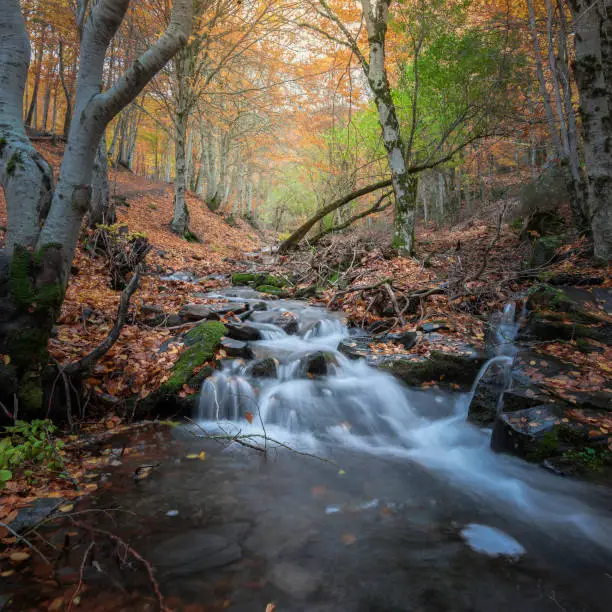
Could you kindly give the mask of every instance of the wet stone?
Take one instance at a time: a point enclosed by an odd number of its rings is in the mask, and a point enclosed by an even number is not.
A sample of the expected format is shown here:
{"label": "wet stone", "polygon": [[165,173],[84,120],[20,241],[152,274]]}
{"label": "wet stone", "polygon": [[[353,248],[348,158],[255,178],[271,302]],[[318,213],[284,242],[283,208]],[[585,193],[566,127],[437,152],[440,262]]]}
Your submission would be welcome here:
{"label": "wet stone", "polygon": [[220,346],[226,353],[229,357],[242,357],[248,359],[252,358],[253,354],[251,349],[246,342],[225,337],[220,341]]}
{"label": "wet stone", "polygon": [[151,562],[159,571],[167,576],[184,576],[228,565],[241,559],[242,553],[240,546],[234,541],[206,530],[200,530],[187,532],[163,541],[154,549],[151,555]]}
{"label": "wet stone", "polygon": [[250,320],[259,323],[271,324],[278,327],[290,335],[297,334],[299,326],[297,318],[293,313],[286,311],[263,311],[261,312],[256,312],[251,315]]}
{"label": "wet stone", "polygon": [[179,312],[180,317],[186,320],[195,321],[203,319],[214,320],[218,320],[222,317],[231,313],[238,314],[248,310],[248,305],[240,302],[230,302],[223,304],[187,304]]}
{"label": "wet stone", "polygon": [[491,449],[496,452],[511,454],[524,458],[534,458],[540,454],[540,445],[545,435],[554,431],[555,427],[561,423],[563,411],[559,406],[549,404],[515,412],[510,414],[499,415],[495,423],[491,439]]}
{"label": "wet stone", "polygon": [[415,346],[418,340],[418,334],[415,332],[405,331],[403,332],[386,334],[383,338],[383,342],[392,342],[403,346],[407,350]]}
{"label": "wet stone", "polygon": [[316,378],[334,374],[337,366],[338,362],[334,354],[323,351],[317,351],[304,356],[298,367],[298,376],[305,378]]}
{"label": "wet stone", "polygon": [[251,341],[256,341],[262,338],[260,329],[244,324],[240,325],[232,324],[226,324],[227,332],[227,336],[233,339],[246,342]]}
{"label": "wet stone", "polygon": [[256,361],[247,368],[246,374],[255,378],[278,378],[278,371],[279,363],[277,359],[270,357]]}

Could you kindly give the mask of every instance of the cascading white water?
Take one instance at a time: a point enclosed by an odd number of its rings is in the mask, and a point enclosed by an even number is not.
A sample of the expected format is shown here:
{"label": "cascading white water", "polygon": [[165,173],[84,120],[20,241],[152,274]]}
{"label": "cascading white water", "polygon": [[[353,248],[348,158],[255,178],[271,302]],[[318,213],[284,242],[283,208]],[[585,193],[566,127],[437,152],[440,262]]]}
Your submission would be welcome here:
{"label": "cascading white water", "polygon": [[[204,383],[199,404],[199,417],[209,431],[220,425],[225,432],[262,433],[262,424],[267,435],[298,449],[324,453],[338,445],[359,451],[417,462],[483,503],[522,520],[537,521],[543,530],[561,526],[572,527],[601,544],[612,547],[612,524],[609,519],[597,515],[579,501],[581,485],[571,483],[516,459],[491,453],[487,435],[466,422],[467,409],[480,378],[493,363],[510,368],[513,358],[513,343],[518,327],[513,306],[508,306],[501,318],[497,337],[503,338],[497,355],[483,367],[470,394],[448,394],[432,390],[427,392],[408,389],[391,376],[367,365],[363,360],[351,361],[336,350],[338,343],[349,335],[348,329],[322,309],[292,310],[300,318],[301,335],[291,337],[279,329],[267,329],[264,340],[254,343],[255,353],[278,357],[280,365],[274,378],[252,378],[245,364],[236,362],[228,369],[216,374]],[[313,377],[304,374],[303,365],[313,353],[323,351],[330,368],[327,376]],[[256,416],[251,424],[244,418],[247,411]]]}

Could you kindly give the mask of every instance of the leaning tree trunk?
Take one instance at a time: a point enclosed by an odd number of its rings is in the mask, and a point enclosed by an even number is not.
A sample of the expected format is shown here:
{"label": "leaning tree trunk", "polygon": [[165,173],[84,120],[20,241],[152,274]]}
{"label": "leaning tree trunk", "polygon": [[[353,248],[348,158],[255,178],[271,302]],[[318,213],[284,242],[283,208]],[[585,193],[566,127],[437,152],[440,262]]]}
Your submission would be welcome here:
{"label": "leaning tree trunk", "polygon": [[188,39],[193,5],[190,0],[175,0],[170,24],[158,42],[148,49],[114,86],[104,93],[100,92],[106,50],[122,21],[130,0],[100,0],[92,6],[81,40],[81,57],[75,100],[75,116],[72,122],[57,184],[48,207],[51,182],[50,168],[27,139],[22,118],[24,90],[30,57],[30,46],[19,0],[4,0],[0,27],[0,181],[7,201],[8,227],[5,248],[0,255],[0,399],[5,406],[13,406],[17,396],[21,417],[41,416],[44,412],[42,375],[47,363],[47,343],[62,304],[83,218],[89,208],[93,164],[99,141],[107,125],[118,112],[133,99]]}
{"label": "leaning tree trunk", "polygon": [[574,18],[576,60],[574,69],[580,97],[580,108],[587,179],[587,198],[591,222],[595,256],[607,260],[612,259],[612,145],[612,51],[612,3],[608,0],[597,2],[590,0],[567,0]]}
{"label": "leaning tree trunk", "polygon": [[176,123],[175,140],[175,175],[174,198],[174,212],[171,227],[174,232],[182,236],[187,234],[189,227],[189,214],[186,201],[186,147],[187,125],[187,117],[185,113],[179,112]]}

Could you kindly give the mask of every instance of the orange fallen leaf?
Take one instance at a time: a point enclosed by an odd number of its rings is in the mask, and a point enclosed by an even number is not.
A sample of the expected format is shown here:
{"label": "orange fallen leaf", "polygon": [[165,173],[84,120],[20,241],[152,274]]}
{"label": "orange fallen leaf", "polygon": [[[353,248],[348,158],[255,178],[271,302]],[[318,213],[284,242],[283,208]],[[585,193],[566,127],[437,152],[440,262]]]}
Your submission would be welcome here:
{"label": "orange fallen leaf", "polygon": [[248,410],[245,414],[245,417],[249,424],[252,424],[253,420],[253,414],[249,411]]}

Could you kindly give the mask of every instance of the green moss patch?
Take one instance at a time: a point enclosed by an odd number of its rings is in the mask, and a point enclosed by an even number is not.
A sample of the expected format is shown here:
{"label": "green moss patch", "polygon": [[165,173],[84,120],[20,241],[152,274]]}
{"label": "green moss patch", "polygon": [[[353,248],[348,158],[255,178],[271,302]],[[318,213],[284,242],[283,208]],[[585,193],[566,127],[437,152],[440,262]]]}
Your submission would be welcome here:
{"label": "green moss patch", "polygon": [[[194,370],[212,359],[221,339],[226,333],[226,327],[218,322],[212,321],[200,324],[184,336],[183,341],[186,347],[173,367],[171,377],[162,387],[162,392],[167,394],[177,392],[186,384],[201,382],[206,376],[201,373],[207,369],[204,368],[194,375]],[[195,377],[200,379],[194,381]]]}
{"label": "green moss patch", "polygon": [[281,289],[288,284],[284,278],[262,273],[236,273],[232,275],[232,285],[247,285],[256,287],[261,286],[267,286]]}
{"label": "green moss patch", "polygon": [[256,287],[256,290],[262,293],[270,294],[279,297],[287,297],[288,293],[284,290],[280,288],[270,285],[260,285]]}

